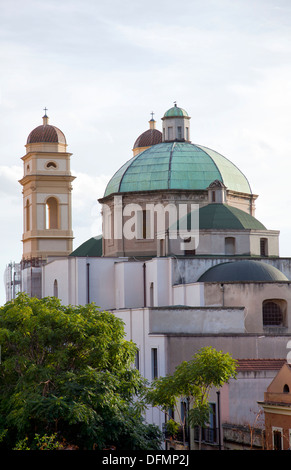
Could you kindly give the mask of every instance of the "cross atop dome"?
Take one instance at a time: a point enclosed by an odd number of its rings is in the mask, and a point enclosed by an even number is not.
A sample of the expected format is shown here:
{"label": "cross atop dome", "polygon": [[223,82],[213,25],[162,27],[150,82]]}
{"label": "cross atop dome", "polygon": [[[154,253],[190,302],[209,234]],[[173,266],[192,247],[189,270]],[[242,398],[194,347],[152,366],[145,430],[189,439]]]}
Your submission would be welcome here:
{"label": "cross atop dome", "polygon": [[43,125],[47,125],[49,121],[49,119],[46,113],[48,109],[45,107],[44,109],[45,113],[43,117]]}

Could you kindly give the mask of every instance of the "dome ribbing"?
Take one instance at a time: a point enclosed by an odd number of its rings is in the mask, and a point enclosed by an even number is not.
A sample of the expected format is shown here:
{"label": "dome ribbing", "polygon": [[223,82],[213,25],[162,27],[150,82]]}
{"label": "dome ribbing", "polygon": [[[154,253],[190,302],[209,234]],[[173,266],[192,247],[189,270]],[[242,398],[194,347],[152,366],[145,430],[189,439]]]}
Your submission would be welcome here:
{"label": "dome ribbing", "polygon": [[120,168],[110,180],[105,191],[104,197],[114,193],[161,190],[206,190],[212,182],[216,180],[220,181],[230,190],[248,194],[251,194],[251,189],[247,179],[243,174],[234,164],[217,152],[202,146],[193,144],[188,142],[163,142],[163,143],[152,146],[131,159]]}
{"label": "dome ribbing", "polygon": [[162,134],[159,130],[155,129],[148,129],[148,130],[142,133],[136,140],[134,144],[133,148],[143,147],[147,147],[158,144],[162,142]]}
{"label": "dome ribbing", "polygon": [[65,136],[61,130],[54,126],[48,124],[48,117],[45,115],[43,118],[43,124],[37,127],[31,131],[27,139],[27,144],[40,143],[55,143],[66,144],[66,140]]}

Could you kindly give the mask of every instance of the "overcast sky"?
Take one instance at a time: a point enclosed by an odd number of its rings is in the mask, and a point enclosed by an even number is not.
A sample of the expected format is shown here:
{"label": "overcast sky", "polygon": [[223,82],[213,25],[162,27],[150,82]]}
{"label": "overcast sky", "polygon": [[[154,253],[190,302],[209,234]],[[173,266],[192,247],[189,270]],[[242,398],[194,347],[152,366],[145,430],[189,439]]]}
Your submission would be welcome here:
{"label": "overcast sky", "polygon": [[[22,201],[21,186],[18,182],[22,175],[22,160],[28,134],[41,123],[45,106],[51,123],[60,128],[66,136],[69,152],[73,153],[71,160],[72,173],[77,177],[73,185],[73,211],[74,249],[90,237],[100,233],[100,209],[97,200],[102,194],[109,179],[118,168],[132,156],[132,147],[136,138],[147,129],[151,111],[155,113],[157,128],[161,129],[161,116],[176,102],[191,115],[191,139],[193,143],[207,146],[221,153],[239,167],[249,180],[253,193],[258,194],[256,217],[270,229],[280,229],[280,256],[291,257],[291,193],[290,189],[291,157],[291,0],[159,0],[143,2],[136,0],[0,0],[0,119],[1,235],[0,269],[3,273],[9,261],[19,262],[22,254]],[[0,302],[5,303],[4,283],[0,283]]]}

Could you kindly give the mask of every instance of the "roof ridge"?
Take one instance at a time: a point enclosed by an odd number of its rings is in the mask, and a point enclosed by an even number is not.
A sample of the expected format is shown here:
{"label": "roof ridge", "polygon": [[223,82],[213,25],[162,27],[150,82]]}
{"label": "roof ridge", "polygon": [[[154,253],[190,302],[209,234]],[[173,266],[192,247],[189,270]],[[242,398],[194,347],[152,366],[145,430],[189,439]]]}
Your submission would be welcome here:
{"label": "roof ridge", "polygon": [[176,142],[173,142],[172,144],[172,148],[171,148],[169,160],[168,175],[168,185],[167,183],[168,189],[170,189],[171,177],[171,172],[172,160],[173,154],[175,147]]}

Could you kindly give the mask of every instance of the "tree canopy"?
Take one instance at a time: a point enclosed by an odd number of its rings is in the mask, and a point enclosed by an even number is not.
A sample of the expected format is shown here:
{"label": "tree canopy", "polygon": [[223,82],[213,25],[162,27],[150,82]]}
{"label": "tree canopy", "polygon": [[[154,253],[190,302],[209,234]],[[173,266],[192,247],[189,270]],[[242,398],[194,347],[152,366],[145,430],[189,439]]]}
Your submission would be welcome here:
{"label": "tree canopy", "polygon": [[94,304],[83,306],[63,306],[57,298],[49,297],[43,299],[31,298],[21,293],[14,301],[6,303],[0,310],[0,336],[1,352],[0,379],[0,439],[3,447],[10,448],[23,439],[33,442],[36,434],[40,436],[57,434],[58,438],[81,449],[102,449],[108,446],[124,449],[159,449],[160,435],[157,427],[144,423],[141,412],[141,402],[138,398],[144,391],[144,380],[133,365],[137,349],[134,343],[126,340],[122,321],[111,313],[99,310]]}
{"label": "tree canopy", "polygon": [[[173,374],[155,379],[147,391],[147,400],[154,406],[160,407],[166,414],[169,409],[176,409],[176,414],[179,416],[180,411],[177,405],[179,401],[188,399],[190,408],[188,415],[189,422],[193,425],[201,426],[206,423],[209,415],[209,407],[208,403],[210,391],[212,387],[220,388],[223,384],[228,382],[230,378],[236,378],[236,362],[229,353],[224,353],[211,347],[203,347],[188,361],[184,361],[177,366]],[[185,425],[185,421],[181,422],[180,416],[180,424]]]}

